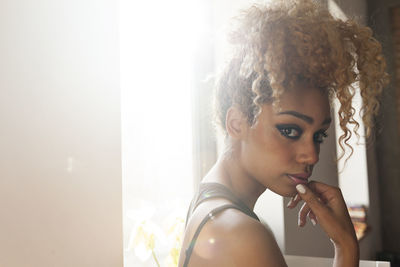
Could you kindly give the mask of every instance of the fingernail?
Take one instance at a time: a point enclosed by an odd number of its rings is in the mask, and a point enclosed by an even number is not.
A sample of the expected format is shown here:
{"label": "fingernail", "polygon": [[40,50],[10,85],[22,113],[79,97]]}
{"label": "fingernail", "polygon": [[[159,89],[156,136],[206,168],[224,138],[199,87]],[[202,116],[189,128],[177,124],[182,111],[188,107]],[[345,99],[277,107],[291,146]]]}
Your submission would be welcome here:
{"label": "fingernail", "polygon": [[315,219],[312,218],[310,219],[313,225],[314,225],[315,227],[316,223]]}
{"label": "fingernail", "polygon": [[296,189],[300,194],[304,194],[306,191],[306,189],[304,185],[302,184],[298,184],[297,186],[296,184]]}
{"label": "fingernail", "polygon": [[288,208],[293,202],[293,199],[290,199],[290,200],[287,205]]}
{"label": "fingernail", "polygon": [[300,198],[298,194],[296,194],[294,198],[294,201],[298,201],[299,199]]}

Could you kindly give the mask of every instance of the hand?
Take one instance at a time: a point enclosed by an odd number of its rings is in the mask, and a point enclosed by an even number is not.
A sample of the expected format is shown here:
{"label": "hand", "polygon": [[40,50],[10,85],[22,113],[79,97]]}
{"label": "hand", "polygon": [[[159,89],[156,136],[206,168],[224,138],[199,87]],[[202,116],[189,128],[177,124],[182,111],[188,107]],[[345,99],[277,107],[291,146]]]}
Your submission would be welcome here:
{"label": "hand", "polygon": [[[318,182],[311,181],[308,185],[297,185],[298,194],[289,202],[288,207],[293,209],[302,199],[305,202],[299,212],[299,226],[305,226],[307,215],[314,224],[318,222],[331,240],[336,246],[345,247],[352,245],[357,244],[357,241],[353,225],[347,210],[343,197],[339,188],[334,187]],[[301,186],[305,190],[303,194]]]}

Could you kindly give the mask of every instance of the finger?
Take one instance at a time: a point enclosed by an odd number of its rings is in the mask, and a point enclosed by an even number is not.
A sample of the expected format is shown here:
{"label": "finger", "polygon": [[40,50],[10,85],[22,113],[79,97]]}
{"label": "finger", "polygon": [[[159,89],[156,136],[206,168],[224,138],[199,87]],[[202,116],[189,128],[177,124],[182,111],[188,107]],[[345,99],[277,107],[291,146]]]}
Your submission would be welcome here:
{"label": "finger", "polygon": [[313,181],[311,181],[306,185],[314,191],[320,193],[326,192],[332,188],[333,187],[329,185],[321,182]]}
{"label": "finger", "polygon": [[310,187],[312,191],[316,192],[319,196],[324,204],[325,204],[329,207],[337,212],[346,208],[346,204],[343,197],[341,190],[337,187],[327,185],[319,182],[313,182],[315,181],[311,182],[310,181],[309,187]]}
{"label": "finger", "polygon": [[[300,184],[295,187],[298,191],[300,196],[309,206],[318,220],[318,222],[326,233],[331,237],[335,236],[338,231],[338,223],[336,215],[330,207],[322,203],[311,189],[305,185]],[[334,187],[330,187],[331,189]]]}
{"label": "finger", "polygon": [[301,200],[300,196],[297,193],[296,195],[292,197],[287,205],[287,207],[291,209],[297,206],[297,205]]}
{"label": "finger", "polygon": [[310,220],[314,226],[318,223],[317,219],[315,215],[311,209],[309,213],[308,214],[308,218],[309,216]]}
{"label": "finger", "polygon": [[311,210],[307,203],[304,203],[301,208],[298,214],[298,226],[302,227],[306,225],[307,220],[306,220],[308,215]]}
{"label": "finger", "polygon": [[341,192],[339,188],[322,183],[320,182],[312,181],[308,183],[308,187],[312,189],[311,190],[315,192],[320,196],[324,203],[331,202],[329,201],[338,197],[340,198],[341,196]]}
{"label": "finger", "polygon": [[292,205],[293,205],[294,195],[293,198],[292,196],[287,204],[287,208],[293,208]]}
{"label": "finger", "polygon": [[326,208],[318,199],[318,198],[310,188],[303,184],[298,184],[296,187],[297,192],[298,190],[299,195],[307,204],[313,211],[316,216],[322,215],[322,213],[326,213]]}

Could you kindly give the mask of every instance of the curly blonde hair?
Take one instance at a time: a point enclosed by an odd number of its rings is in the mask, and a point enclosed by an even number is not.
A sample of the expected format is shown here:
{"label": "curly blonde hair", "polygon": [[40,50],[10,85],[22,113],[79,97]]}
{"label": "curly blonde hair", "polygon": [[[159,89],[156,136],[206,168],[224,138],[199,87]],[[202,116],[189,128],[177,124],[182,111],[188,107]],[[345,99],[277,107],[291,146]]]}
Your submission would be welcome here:
{"label": "curly blonde hair", "polygon": [[265,103],[271,103],[275,106],[279,105],[280,96],[286,91],[295,88],[300,83],[305,83],[328,93],[331,101],[336,97],[340,103],[340,107],[338,111],[340,128],[344,131],[339,138],[339,144],[343,152],[339,158],[343,157],[347,145],[351,150],[350,157],[354,149],[348,143],[352,133],[349,126],[353,124],[355,135],[360,125],[354,118],[356,111],[351,102],[356,91],[354,84],[358,82],[363,103],[360,113],[366,128],[366,136],[370,136],[374,116],[378,114],[379,105],[379,97],[384,87],[388,82],[388,75],[385,71],[386,64],[382,55],[380,43],[372,37],[372,32],[370,28],[359,25],[352,20],[343,21],[333,17],[325,7],[310,0],[304,0],[292,1],[286,0],[267,6],[254,5],[240,14],[235,20],[237,25],[231,33],[229,40],[235,52],[218,79],[216,94],[216,111],[217,119],[226,134],[225,123],[226,111],[233,105],[237,105],[247,117],[250,124],[254,124],[261,109],[261,105]]}

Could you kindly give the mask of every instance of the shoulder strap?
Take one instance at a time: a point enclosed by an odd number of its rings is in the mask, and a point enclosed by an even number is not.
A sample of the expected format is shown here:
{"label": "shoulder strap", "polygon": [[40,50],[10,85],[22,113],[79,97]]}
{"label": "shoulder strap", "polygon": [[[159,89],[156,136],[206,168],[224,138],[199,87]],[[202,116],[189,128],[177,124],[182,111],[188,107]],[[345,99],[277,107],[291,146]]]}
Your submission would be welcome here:
{"label": "shoulder strap", "polygon": [[199,225],[192,239],[188,248],[186,249],[185,254],[185,260],[183,266],[183,267],[187,267],[188,264],[195,244],[199,235],[201,230],[208,220],[220,212],[226,209],[232,208],[237,209],[242,211],[243,210],[239,207],[235,205],[231,204],[227,204],[222,206],[221,206],[214,209],[205,216]]}
{"label": "shoulder strap", "polygon": [[256,214],[242,201],[236,196],[225,186],[221,184],[217,183],[204,183],[200,185],[199,190],[195,197],[192,201],[189,209],[187,214],[186,225],[190,216],[199,205],[205,201],[214,198],[223,198],[228,200],[239,207],[241,211],[259,221],[261,221]]}

